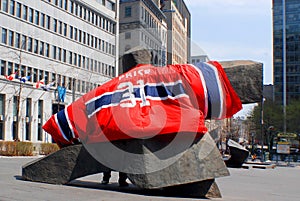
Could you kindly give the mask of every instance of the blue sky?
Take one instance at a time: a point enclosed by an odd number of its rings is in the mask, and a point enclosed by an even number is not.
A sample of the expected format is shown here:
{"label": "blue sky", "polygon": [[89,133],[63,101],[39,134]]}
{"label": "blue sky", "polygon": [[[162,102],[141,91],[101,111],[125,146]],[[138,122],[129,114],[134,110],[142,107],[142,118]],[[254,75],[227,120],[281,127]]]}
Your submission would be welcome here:
{"label": "blue sky", "polygon": [[264,84],[270,84],[273,82],[272,63],[272,0],[185,0],[186,3],[192,15],[192,42],[196,44],[205,51],[211,60],[223,61],[226,60],[237,60],[242,59],[262,62],[264,66]]}

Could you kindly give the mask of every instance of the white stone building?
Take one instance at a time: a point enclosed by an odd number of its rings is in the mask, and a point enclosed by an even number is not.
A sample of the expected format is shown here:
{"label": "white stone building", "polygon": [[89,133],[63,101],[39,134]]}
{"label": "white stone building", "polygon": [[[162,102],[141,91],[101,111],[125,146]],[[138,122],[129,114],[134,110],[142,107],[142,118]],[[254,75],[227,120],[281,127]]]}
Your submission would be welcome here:
{"label": "white stone building", "polygon": [[208,62],[209,60],[209,58],[206,52],[197,44],[193,42],[191,44],[192,49],[191,47],[191,62],[192,64],[196,64],[200,62]]}
{"label": "white stone building", "polygon": [[[166,17],[160,9],[158,0],[120,0],[120,35],[119,52],[120,58],[129,51],[138,48],[147,49],[151,53],[152,59],[152,64],[158,66],[163,66],[166,64],[167,38],[167,26]],[[120,62],[120,73],[121,73],[129,69],[124,69]]]}
{"label": "white stone building", "polygon": [[[16,139],[35,143],[52,141],[51,136],[42,130],[42,126],[53,113],[57,112],[58,106],[63,107],[87,92],[110,79],[118,74],[118,65],[116,57],[118,53],[118,19],[117,15],[119,2],[115,0],[0,0],[0,31],[1,35],[0,50],[0,140],[11,141]],[[57,101],[56,87],[60,85],[66,87],[66,97],[63,103]],[[41,80],[46,84],[53,82],[57,83],[48,91],[34,88],[33,84]],[[17,72],[21,77],[31,76],[29,81],[22,83],[19,79],[7,80],[6,76]]]}

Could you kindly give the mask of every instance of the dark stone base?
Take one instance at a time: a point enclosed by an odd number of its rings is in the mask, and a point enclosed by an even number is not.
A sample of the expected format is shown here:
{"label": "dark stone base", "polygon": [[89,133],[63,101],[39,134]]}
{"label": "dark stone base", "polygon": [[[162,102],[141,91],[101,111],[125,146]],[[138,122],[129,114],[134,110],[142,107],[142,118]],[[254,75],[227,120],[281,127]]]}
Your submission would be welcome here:
{"label": "dark stone base", "polygon": [[210,180],[206,180],[198,182],[193,183],[174,186],[164,188],[166,191],[174,196],[184,196],[200,198],[222,198],[221,193],[214,179],[208,179]]}
{"label": "dark stone base", "polygon": [[65,184],[74,179],[89,175],[106,171],[110,170],[101,164],[92,157],[86,150],[82,145],[75,145],[63,148],[54,153],[42,158],[40,158],[27,164],[22,167],[22,175],[23,179],[31,181],[47,183],[54,184]]}
{"label": "dark stone base", "polygon": [[[214,182],[214,178],[230,175],[224,163],[214,142],[208,133],[201,138],[197,140],[187,149],[180,150],[180,147],[170,155],[181,153],[180,157],[174,162],[168,166],[153,172],[146,172],[142,174],[128,174],[128,178],[133,184],[142,189],[156,189],[165,188],[171,192],[178,193],[189,196],[202,197],[220,197],[220,193],[218,187]],[[62,149],[52,154],[34,161],[22,167],[22,175],[23,179],[37,182],[41,182],[55,184],[65,184],[77,178],[110,170],[98,161],[103,161],[100,159],[96,160],[87,150],[85,146],[81,145],[74,145]],[[114,145],[142,155],[142,159],[133,164],[124,158],[121,163],[130,163],[128,167],[136,167],[147,170],[159,164],[152,161],[155,157],[155,151],[165,144],[155,138],[146,140],[128,140],[120,142],[114,142]],[[95,144],[95,147],[103,146],[107,146],[108,143]],[[102,155],[106,160],[111,157],[106,153]],[[162,159],[157,157],[157,163]]]}

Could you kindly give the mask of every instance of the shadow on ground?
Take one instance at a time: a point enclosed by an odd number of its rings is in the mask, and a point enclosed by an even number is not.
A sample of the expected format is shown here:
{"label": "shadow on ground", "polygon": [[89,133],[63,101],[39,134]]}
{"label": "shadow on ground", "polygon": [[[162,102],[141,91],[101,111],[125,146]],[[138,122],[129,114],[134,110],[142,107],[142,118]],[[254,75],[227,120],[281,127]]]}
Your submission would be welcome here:
{"label": "shadow on ground", "polygon": [[[130,183],[128,187],[119,187],[118,183],[117,182],[106,185],[96,182],[78,180],[74,180],[70,182],[66,185],[73,186],[83,188],[87,188],[94,189],[110,191],[119,192],[123,193],[140,195],[149,196],[165,197],[182,198],[198,198],[199,200],[199,197],[185,195],[179,194],[171,190],[160,188],[162,189],[141,189],[131,184]],[[200,197],[200,199],[203,199],[208,200],[208,199],[204,197]]]}

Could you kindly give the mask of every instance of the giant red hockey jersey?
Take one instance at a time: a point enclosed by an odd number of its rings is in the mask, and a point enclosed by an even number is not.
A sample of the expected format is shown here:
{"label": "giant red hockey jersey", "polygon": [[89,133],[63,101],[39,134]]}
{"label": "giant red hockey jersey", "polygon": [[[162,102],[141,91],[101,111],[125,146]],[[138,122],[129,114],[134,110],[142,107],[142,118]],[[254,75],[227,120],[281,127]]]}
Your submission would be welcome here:
{"label": "giant red hockey jersey", "polygon": [[242,106],[239,98],[233,89],[221,65],[217,62],[209,62],[196,65],[171,65],[164,67],[156,67],[149,65],[140,65],[121,75],[111,80],[92,91],[86,94],[63,110],[52,116],[44,125],[43,129],[50,134],[60,147],[66,146],[72,144],[79,139],[87,143],[101,142],[135,138],[143,139],[159,135],[169,134],[181,132],[203,134],[207,132],[207,128],[205,127],[204,120],[208,118],[220,119],[230,117],[240,110]]}

